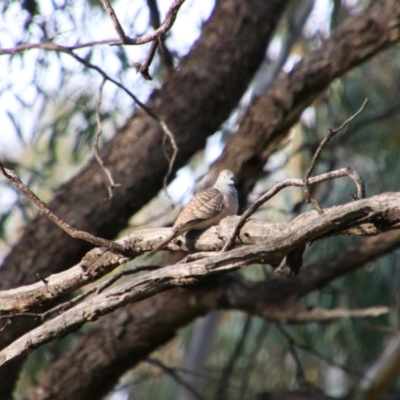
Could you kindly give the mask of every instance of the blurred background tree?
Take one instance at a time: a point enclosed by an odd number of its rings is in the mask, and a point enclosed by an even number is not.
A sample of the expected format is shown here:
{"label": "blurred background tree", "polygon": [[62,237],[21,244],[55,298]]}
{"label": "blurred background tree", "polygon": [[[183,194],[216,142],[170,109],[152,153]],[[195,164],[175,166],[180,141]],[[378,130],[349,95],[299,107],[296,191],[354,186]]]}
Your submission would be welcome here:
{"label": "blurred background tree", "polygon": [[[145,60],[151,43],[140,47],[89,43],[117,37],[100,1],[8,1],[1,3],[0,158],[6,166],[17,171],[24,182],[45,201],[61,216],[74,226],[111,239],[135,229],[170,225],[196,188],[209,184],[218,168],[227,167],[236,172],[242,210],[276,181],[289,177],[303,178],[320,140],[358,109],[365,98],[371,100],[367,109],[323,150],[315,174],[350,166],[364,178],[368,196],[399,189],[400,101],[400,51],[395,38],[370,46],[374,49],[311,88],[309,97],[296,98],[280,121],[279,138],[266,131],[261,153],[240,161],[227,151],[263,96],[280,97],[274,84],[282,71],[290,77],[296,65],[322,47],[341,41],[332,34],[351,18],[382,14],[397,1],[385,1],[375,8],[366,1],[272,1],[267,5],[255,0],[185,1],[171,30],[162,38],[163,42],[151,65],[149,81],[131,65]],[[392,241],[387,251],[379,251],[335,274],[326,282],[303,294],[302,303],[312,306],[347,309],[383,305],[390,306],[390,314],[372,319],[340,319],[328,324],[317,323],[298,325],[282,324],[242,312],[204,310],[152,329],[164,330],[165,336],[153,341],[138,330],[136,343],[127,345],[125,358],[119,353],[110,364],[100,366],[83,349],[91,343],[109,343],[106,335],[114,330],[115,336],[127,334],[120,325],[138,323],[133,316],[142,307],[155,315],[173,313],[183,295],[177,290],[120,310],[60,340],[45,345],[27,357],[0,369],[0,398],[65,399],[69,398],[148,399],[320,399],[333,398],[400,399],[399,286],[399,237],[383,237],[382,241]],[[90,247],[72,240],[43,221],[35,208],[3,179],[0,183],[0,248],[3,265],[0,271],[0,286],[2,290],[27,284],[72,266]],[[172,1],[112,1],[117,17],[131,38],[156,30]],[[306,250],[302,270],[326,266],[357,247],[372,246],[368,240],[341,236],[318,241]],[[303,202],[301,189],[286,189],[256,213],[255,218],[274,222],[288,221],[311,207]],[[97,125],[96,116],[102,73],[120,83],[120,87],[107,79],[102,91],[100,108],[102,158],[120,187],[108,201],[102,172],[92,158]],[[350,201],[351,185],[345,179],[313,187],[313,195],[324,208]],[[166,120],[180,148],[170,176],[167,172],[172,147],[157,124],[145,114],[132,94],[158,117]],[[9,344],[36,323],[24,320],[3,321],[1,347]],[[255,265],[241,272],[248,281],[271,281],[271,268],[265,265]],[[173,257],[163,252],[156,255],[152,263],[173,263]],[[65,48],[50,50],[42,45],[24,49],[24,44],[57,43]],[[133,356],[129,347],[141,345],[140,355]],[[161,188],[166,175],[169,181],[167,192]],[[144,264],[139,259],[122,268]],[[196,185],[210,171],[201,185]]]}

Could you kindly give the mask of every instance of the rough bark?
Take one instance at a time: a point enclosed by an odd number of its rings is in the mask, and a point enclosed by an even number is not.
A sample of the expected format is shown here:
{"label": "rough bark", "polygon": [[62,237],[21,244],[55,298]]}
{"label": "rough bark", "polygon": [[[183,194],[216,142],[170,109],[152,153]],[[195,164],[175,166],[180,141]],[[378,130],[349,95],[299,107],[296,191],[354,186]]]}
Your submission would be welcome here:
{"label": "rough bark", "polygon": [[[267,2],[234,0],[223,0],[218,2],[211,18],[204,26],[201,36],[190,53],[182,62],[178,71],[174,73],[161,89],[153,93],[146,106],[166,122],[174,134],[179,150],[173,172],[185,164],[193,154],[204,146],[206,138],[215,131],[228,116],[244,92],[263,58],[266,46],[273,32],[287,1],[277,0]],[[121,184],[111,201],[104,201],[107,194],[102,173],[95,161],[91,160],[82,171],[59,189],[50,206],[56,214],[73,226],[106,238],[113,238],[126,224],[130,216],[148,202],[161,188],[168,164],[162,148],[163,133],[159,125],[141,111],[133,114],[100,154],[117,183]],[[43,277],[62,270],[78,260],[89,249],[85,243],[71,239],[43,216],[39,216],[26,230],[21,238],[6,258],[0,271],[0,289],[10,288],[35,281],[37,272]],[[19,368],[9,366],[7,371],[0,370],[0,391],[5,398],[9,397]],[[26,324],[13,323],[0,336],[0,348],[9,343],[27,329]]]}
{"label": "rough bark", "polygon": [[100,328],[83,336],[74,348],[52,365],[51,369],[38,387],[34,388],[26,398],[32,400],[44,400],[85,399],[89,393],[93,399],[101,397],[112,387],[120,374],[136,365],[153,351],[173,338],[177,330],[198,317],[216,309],[237,309],[268,317],[281,311],[285,312],[295,305],[296,299],[311,291],[321,287],[335,278],[353,271],[366,263],[393,250],[400,244],[400,231],[393,231],[376,237],[369,238],[341,253],[339,257],[335,254],[326,259],[304,269],[300,275],[289,279],[273,278],[265,282],[251,283],[244,281],[236,275],[213,277],[194,287],[186,289],[174,289],[138,303],[129,305],[105,317]]}

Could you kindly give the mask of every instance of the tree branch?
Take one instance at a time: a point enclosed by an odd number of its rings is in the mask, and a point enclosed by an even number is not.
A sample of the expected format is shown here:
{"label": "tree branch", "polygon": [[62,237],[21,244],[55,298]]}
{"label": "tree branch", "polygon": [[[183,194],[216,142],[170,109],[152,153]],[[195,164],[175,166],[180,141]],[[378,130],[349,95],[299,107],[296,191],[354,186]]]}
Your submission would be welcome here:
{"label": "tree branch", "polygon": [[[400,231],[392,231],[385,234],[365,239],[340,254],[333,254],[311,266],[307,266],[298,276],[286,280],[275,276],[265,281],[256,283],[244,281],[238,274],[219,275],[187,289],[174,289],[140,302],[131,304],[103,318],[100,327],[94,328],[79,338],[73,349],[54,363],[40,384],[28,395],[29,400],[44,400],[43,393],[58,400],[85,400],[90,396],[94,398],[103,398],[115,385],[119,377],[130,368],[134,367],[153,351],[173,338],[177,330],[197,318],[218,308],[247,311],[258,314],[267,309],[290,308],[296,299],[326,284],[331,280],[355,270],[366,263],[395,249],[400,245]],[[107,349],[112,342],[112,353]],[[129,358],[129,363],[120,362]],[[70,367],[78,364],[79,368]]]}
{"label": "tree branch", "polygon": [[94,236],[87,232],[75,229],[67,223],[58,217],[50,210],[46,204],[42,201],[23,183],[15,172],[9,169],[6,169],[0,161],[0,169],[2,173],[12,184],[12,185],[22,193],[32,202],[56,225],[61,229],[72,237],[72,238],[84,240],[97,246],[104,246],[111,250],[123,253],[127,250],[118,243]]}
{"label": "tree branch", "polygon": [[[318,158],[323,149],[326,145],[334,136],[340,132],[363,111],[366,106],[368,102],[368,99],[365,99],[362,105],[359,110],[343,122],[339,127],[329,130],[329,134],[322,140],[314,154],[309,167],[305,175],[304,182],[303,192],[305,201],[312,204],[319,214],[322,214],[323,212],[321,208],[315,199],[311,196],[309,188],[309,179],[315,167]],[[359,194],[358,198],[361,198]]]}
{"label": "tree branch", "polygon": [[123,44],[128,45],[138,45],[148,43],[156,40],[166,34],[171,28],[176,18],[179,9],[185,0],[174,0],[167,12],[164,20],[160,27],[153,32],[136,38],[131,38],[126,35],[117,17],[108,0],[101,0],[102,4],[106,11],[109,15],[118,34],[121,39],[110,44],[112,45],[119,45]]}
{"label": "tree branch", "polygon": [[[141,276],[130,281],[128,292],[133,296],[130,301],[136,301],[172,287],[186,285],[208,274],[231,271],[244,266],[260,262],[276,265],[292,250],[323,237],[342,233],[360,235],[375,235],[382,232],[400,227],[400,193],[388,193],[326,209],[323,217],[312,211],[302,214],[289,223],[271,223],[254,220],[248,221],[242,229],[237,241],[247,245],[228,252],[214,253],[209,251],[223,246],[223,239],[231,235],[232,229],[237,223],[239,217],[229,217],[222,221],[218,227],[213,227],[200,235],[195,232],[186,236],[184,240],[177,237],[165,247],[170,250],[193,250],[208,251],[191,256],[177,264]],[[117,241],[129,251],[132,256],[122,256],[106,249],[95,249],[90,252],[75,266],[64,272],[47,277],[45,285],[41,280],[34,284],[0,292],[0,313],[20,312],[42,304],[100,278],[122,264],[134,258],[169,234],[170,228],[139,230]],[[299,187],[303,184],[299,178]],[[135,297],[136,290],[140,298]]]}
{"label": "tree branch", "polygon": [[[298,187],[304,186],[304,181],[299,179],[287,179],[276,184],[269,190],[261,196],[253,203],[249,207],[242,215],[237,222],[228,240],[221,251],[225,251],[232,246],[240,229],[248,218],[263,204],[273,197],[281,190],[287,187],[293,186]],[[315,184],[334,179],[346,176],[353,180],[357,189],[356,199],[362,199],[365,195],[365,189],[363,181],[355,171],[348,167],[340,170],[333,171],[308,179],[308,184]]]}
{"label": "tree branch", "polygon": [[[393,227],[400,227],[400,194],[391,193],[372,197],[329,209],[322,215],[314,211],[302,214],[281,231],[281,237],[268,236],[268,243],[245,246],[233,250],[229,252],[208,256],[202,259],[191,261],[189,256],[186,261],[154,271],[146,273],[116,287],[110,289],[84,301],[28,333],[0,352],[0,365],[49,341],[79,328],[86,322],[95,320],[101,316],[131,302],[142,300],[153,295],[174,287],[190,285],[202,278],[212,274],[232,271],[245,266],[259,262],[270,263],[280,259],[292,249],[327,234],[337,232],[344,228],[350,227],[359,223],[372,223],[375,219],[380,226]],[[269,318],[282,321],[304,321],[304,316],[297,309],[294,313],[268,312]],[[307,315],[313,314],[311,310],[306,310]]]}

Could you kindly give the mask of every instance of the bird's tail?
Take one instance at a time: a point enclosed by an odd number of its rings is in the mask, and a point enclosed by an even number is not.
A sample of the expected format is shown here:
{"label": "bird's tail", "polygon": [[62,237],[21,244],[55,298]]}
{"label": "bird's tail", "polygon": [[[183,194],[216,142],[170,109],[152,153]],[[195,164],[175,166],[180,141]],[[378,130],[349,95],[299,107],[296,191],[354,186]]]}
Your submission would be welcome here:
{"label": "bird's tail", "polygon": [[147,260],[148,259],[153,255],[160,250],[165,246],[172,240],[180,234],[179,232],[172,231],[170,235],[169,235],[158,245],[151,251],[145,256],[143,260]]}

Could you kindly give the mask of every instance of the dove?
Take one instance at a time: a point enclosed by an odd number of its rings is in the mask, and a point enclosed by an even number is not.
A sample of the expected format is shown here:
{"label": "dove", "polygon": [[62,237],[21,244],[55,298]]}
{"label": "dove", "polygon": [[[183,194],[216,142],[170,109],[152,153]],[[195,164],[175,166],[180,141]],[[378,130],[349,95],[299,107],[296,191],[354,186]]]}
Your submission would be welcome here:
{"label": "dove", "polygon": [[224,170],[220,172],[217,180],[213,186],[194,195],[190,201],[178,216],[172,228],[172,232],[144,258],[146,260],[165,246],[176,237],[190,230],[200,230],[208,228],[219,223],[224,218],[231,215],[236,215],[238,211],[238,197],[236,189],[234,185],[234,173],[229,170]]}

